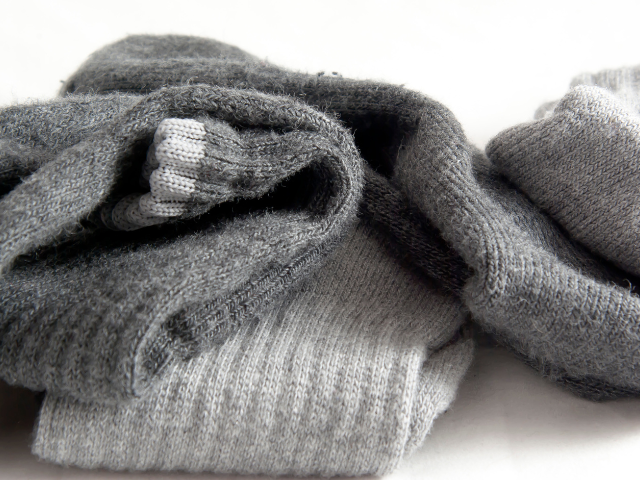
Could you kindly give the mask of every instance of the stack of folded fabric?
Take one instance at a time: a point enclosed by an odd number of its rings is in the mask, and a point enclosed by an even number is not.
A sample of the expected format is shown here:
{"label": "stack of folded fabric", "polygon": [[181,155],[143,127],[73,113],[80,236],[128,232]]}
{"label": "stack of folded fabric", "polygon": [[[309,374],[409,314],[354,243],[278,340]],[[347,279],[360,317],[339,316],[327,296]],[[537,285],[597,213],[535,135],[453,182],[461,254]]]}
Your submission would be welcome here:
{"label": "stack of folded fabric", "polygon": [[[381,169],[401,138],[380,138],[378,121],[353,103],[366,138],[357,144],[369,164],[364,167],[350,131],[333,118],[296,99],[209,82],[184,85],[164,81],[151,91],[72,94],[48,103],[7,108],[0,113],[3,142],[12,147],[3,150],[2,247],[2,351],[0,371],[7,382],[46,391],[33,448],[40,457],[63,464],[120,469],[172,469],[239,473],[351,475],[388,472],[423,440],[435,418],[448,407],[472,358],[472,341],[459,334],[467,313],[457,295],[469,270],[392,181],[373,168]],[[200,59],[225,64],[256,62],[252,57],[215,41],[178,37],[135,37],[124,42],[125,50],[164,62]],[[359,92],[352,90],[344,102],[352,102]],[[362,81],[357,88],[372,90],[373,85]]]}
{"label": "stack of folded fabric", "polygon": [[47,391],[36,431],[33,453],[57,463],[87,467],[307,475],[385,474],[424,440],[435,418],[449,406],[472,357],[472,341],[459,333],[468,316],[546,376],[593,400],[640,393],[640,298],[629,286],[635,284],[633,195],[639,126],[633,108],[634,77],[588,77],[615,92],[580,86],[535,122],[503,132],[489,144],[486,155],[470,145],[457,121],[445,107],[420,94],[392,85],[286,71],[218,41],[182,36],[132,36],[96,52],[63,86],[64,97],[48,103],[8,108],[0,112],[0,178],[5,196],[0,199],[2,316],[0,322],[0,376],[12,383]]}

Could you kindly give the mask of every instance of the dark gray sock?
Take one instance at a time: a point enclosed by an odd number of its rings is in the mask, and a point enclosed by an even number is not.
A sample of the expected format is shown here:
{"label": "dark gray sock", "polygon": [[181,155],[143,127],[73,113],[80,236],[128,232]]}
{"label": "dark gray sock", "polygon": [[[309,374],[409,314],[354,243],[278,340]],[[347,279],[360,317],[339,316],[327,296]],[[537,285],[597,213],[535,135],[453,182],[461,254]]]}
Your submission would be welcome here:
{"label": "dark gray sock", "polygon": [[[5,380],[37,390],[47,389],[86,399],[106,401],[144,395],[156,377],[174,358],[188,358],[227,333],[319,264],[354,221],[362,183],[362,165],[349,133],[331,119],[294,99],[202,85],[161,89],[143,98],[117,96],[81,100],[90,103],[85,114],[71,115],[79,100],[73,97],[23,108],[25,128],[18,128],[19,106],[0,113],[5,139],[33,149],[53,144],[41,166],[0,200],[0,241],[4,274],[0,280],[2,304],[0,322],[0,372]],[[255,177],[253,184],[237,174],[217,180],[229,183],[235,199],[263,194],[285,179],[282,192],[239,203],[227,203],[190,222],[173,223],[160,230],[152,226],[133,233],[105,231],[89,224],[105,206],[122,194],[142,191],[137,185],[144,155],[160,122],[168,118],[198,118],[204,115],[226,125],[230,141],[238,138],[230,126],[266,134],[284,152],[297,152],[296,165],[283,170],[275,163],[276,176]],[[123,105],[106,104],[124,99],[132,104],[112,119],[110,113]],[[219,162],[239,160],[223,150]],[[206,206],[232,197],[211,200]],[[73,232],[85,226],[84,235]],[[100,127],[93,124],[108,117]]]}
{"label": "dark gray sock", "polygon": [[[427,218],[426,228],[438,227],[443,236],[465,260],[469,268],[449,269],[460,274],[452,286],[465,283],[463,297],[477,322],[494,333],[548,377],[568,385],[580,394],[596,398],[633,394],[640,391],[638,317],[640,298],[626,288],[629,277],[574,243],[556,223],[500,177],[491,163],[470,147],[457,121],[446,108],[419,94],[392,85],[346,79],[330,75],[309,75],[292,72],[249,58],[223,62],[216,58],[189,58],[181,52],[202,39],[157,37],[133,36],[106,47],[89,59],[64,86],[64,92],[112,92],[145,93],[166,84],[180,84],[191,81],[288,94],[338,116],[352,131],[363,156],[375,170],[387,176],[404,191],[407,204]],[[447,258],[446,250],[437,246],[429,257],[437,259]],[[395,224],[395,239],[404,238],[405,227]],[[151,51],[151,47],[162,52],[161,56],[146,55],[140,51]],[[128,54],[134,44],[143,48],[135,55]],[[399,249],[406,252],[410,242],[405,242]],[[435,278],[438,268],[428,267]],[[459,256],[448,256],[457,263]],[[386,224],[394,225],[386,215]]]}

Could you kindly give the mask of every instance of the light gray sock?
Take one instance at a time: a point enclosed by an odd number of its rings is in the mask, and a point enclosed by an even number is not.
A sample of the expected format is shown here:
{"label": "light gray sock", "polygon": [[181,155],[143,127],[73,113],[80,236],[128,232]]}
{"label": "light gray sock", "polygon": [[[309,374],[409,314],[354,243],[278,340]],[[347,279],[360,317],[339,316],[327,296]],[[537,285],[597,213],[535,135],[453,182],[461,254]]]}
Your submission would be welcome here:
{"label": "light gray sock", "polygon": [[604,70],[594,74],[587,73],[576,76],[571,83],[571,87],[576,87],[581,85],[590,86],[596,86],[607,90],[626,103],[628,107],[637,112],[640,112],[640,66]]}
{"label": "light gray sock", "polygon": [[475,320],[547,377],[562,383],[580,395],[597,400],[640,394],[640,298],[626,288],[625,275],[611,268],[574,242],[543,212],[518,191],[506,183],[483,153],[470,148],[460,127],[448,111],[434,109],[420,116],[419,132],[401,155],[396,169],[399,181],[411,199],[421,207],[441,229],[444,238],[452,243],[474,272],[464,288],[463,297]]}
{"label": "light gray sock", "polygon": [[438,292],[392,258],[372,228],[360,222],[326,264],[295,293],[244,326],[226,341],[188,362],[177,364],[168,370],[157,390],[145,400],[108,406],[48,394],[41,410],[33,451],[41,458],[66,465],[123,470],[176,470],[275,475],[380,475],[391,471],[404,455],[421,443],[436,417],[449,406],[472,357],[472,340],[452,340],[464,317],[461,305],[454,297]]}
{"label": "light gray sock", "polygon": [[[633,275],[640,275],[640,245],[636,240],[640,232],[640,200],[637,194],[640,186],[640,116],[626,100],[598,87],[590,86],[577,86],[555,105],[551,115],[534,122],[514,127],[502,132],[487,145],[487,153],[502,173],[539,206],[564,227],[571,236],[596,253],[606,258]],[[619,83],[615,86],[628,98],[633,90]]]}

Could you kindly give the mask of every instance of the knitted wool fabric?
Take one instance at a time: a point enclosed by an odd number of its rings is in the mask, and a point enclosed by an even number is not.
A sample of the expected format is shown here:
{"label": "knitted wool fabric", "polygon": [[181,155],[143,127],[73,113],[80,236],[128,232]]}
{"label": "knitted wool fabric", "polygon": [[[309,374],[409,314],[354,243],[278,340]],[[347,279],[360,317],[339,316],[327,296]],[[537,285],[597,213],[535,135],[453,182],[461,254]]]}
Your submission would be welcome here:
{"label": "knitted wool fabric", "polygon": [[640,111],[640,66],[635,66],[609,70],[604,70],[594,74],[582,74],[575,77],[571,83],[571,87],[575,87],[581,85],[586,85],[597,86],[609,90],[622,100],[633,110],[637,112]]}
{"label": "knitted wool fabric", "polygon": [[[459,126],[446,122],[448,112],[434,112],[434,117],[423,116],[424,125],[430,125],[399,160],[399,176],[414,200],[419,202],[473,269],[474,273],[465,286],[463,299],[477,322],[491,332],[526,361],[551,379],[562,383],[579,395],[596,400],[636,395],[640,392],[640,324],[640,298],[624,287],[625,275],[599,260],[566,236],[558,226],[518,191],[504,182],[495,168],[480,151],[472,154]],[[448,152],[428,161],[412,153],[417,150]]]}
{"label": "knitted wool fabric", "polygon": [[[12,107],[0,112],[1,136],[30,150],[51,148],[42,165],[0,200],[0,256],[5,273],[0,280],[0,375],[9,383],[107,402],[141,396],[153,385],[155,377],[175,358],[189,358],[230,331],[316,266],[341,238],[355,216],[362,183],[362,165],[349,133],[328,117],[292,99],[217,87],[201,85],[165,88],[143,98],[122,96],[67,98],[47,104]],[[203,131],[210,127],[223,136],[204,136],[206,150],[217,154],[203,158],[203,182],[228,187],[222,196],[204,194],[176,201],[185,208],[179,215],[184,218],[201,213],[221,201],[259,196],[280,182],[280,190],[256,200],[224,204],[193,220],[131,232],[113,232],[92,227],[76,236],[72,230],[96,220],[99,212],[113,221],[113,212],[107,208],[125,193],[136,193],[145,153],[159,125],[168,118],[190,118],[192,122],[204,116]],[[259,176],[252,169],[253,153],[267,144],[273,171],[264,163]],[[53,247],[21,259],[9,270],[18,256],[53,243]],[[96,120],[122,107],[122,113],[95,127]],[[132,220],[126,215],[117,219],[127,228]],[[216,175],[216,161],[229,167]],[[137,227],[151,223],[144,215]],[[235,147],[223,144],[228,139]]]}
{"label": "knitted wool fabric", "polygon": [[640,275],[640,246],[636,240],[640,232],[640,201],[637,194],[640,184],[640,121],[637,98],[634,111],[633,90],[621,81],[614,83],[622,98],[595,86],[579,86],[571,90],[554,108],[552,112],[538,121],[514,127],[502,132],[488,144],[487,153],[502,173],[567,230],[571,236],[593,251],[634,275]]}
{"label": "knitted wool fabric", "polygon": [[[617,69],[604,70],[594,74],[586,73],[577,76],[572,80],[570,85],[572,88],[580,86],[597,86],[612,92],[615,96],[626,104],[626,107],[636,112],[640,112],[640,66],[633,67],[625,67]],[[535,119],[539,119],[551,115],[558,101],[553,101],[541,105],[535,114]]]}
{"label": "knitted wool fabric", "polygon": [[[140,96],[114,94],[100,97],[78,95],[45,103],[32,105],[31,108],[17,107],[6,108],[1,111],[0,132],[0,196],[11,190],[19,181],[50,161],[62,150],[77,143],[89,134],[94,133],[102,127],[108,119],[117,116],[140,100]],[[55,114],[55,121],[50,121]]]}
{"label": "knitted wool fabric", "polygon": [[[210,39],[172,35],[156,36],[134,35],[107,46],[94,53],[63,86],[62,94],[93,92],[98,94],[129,93],[148,93],[162,86],[201,83],[290,95],[322,110],[336,115],[351,130],[363,158],[378,172],[388,177],[392,176],[395,160],[406,139],[414,129],[415,118],[407,118],[404,112],[416,105],[422,108],[441,107],[437,102],[397,86],[367,81],[357,81],[336,76],[312,75],[287,71],[259,60],[245,52],[221,57],[219,52],[237,48]],[[458,295],[470,272],[459,255],[447,244],[425,216],[397,189],[389,189],[367,174],[361,207],[364,216],[392,239],[392,249],[401,257],[412,260],[428,277],[436,279],[450,291]]]}
{"label": "knitted wool fabric", "polygon": [[[433,258],[447,260],[446,270],[460,276],[452,285],[465,285],[461,296],[476,320],[549,378],[563,383],[579,394],[595,399],[637,394],[640,389],[640,340],[639,325],[640,298],[627,289],[629,275],[617,271],[568,238],[555,222],[499,176],[492,163],[470,147],[458,122],[445,107],[419,94],[387,84],[289,72],[274,66],[249,60],[222,61],[215,58],[190,58],[184,54],[191,43],[204,41],[187,37],[157,37],[133,36],[109,46],[94,54],[64,85],[65,92],[142,93],[166,85],[193,81],[289,94],[336,115],[353,131],[356,142],[365,159],[401,187],[411,206],[427,217],[462,257],[472,271],[458,267],[459,259],[440,247],[432,248]],[[134,55],[132,45],[139,45]],[[162,56],[152,54],[162,50]]]}
{"label": "knitted wool fabric", "polygon": [[422,442],[436,417],[448,407],[470,362],[472,353],[472,340],[450,341],[463,319],[460,302],[434,289],[390,257],[378,234],[364,222],[357,225],[327,263],[286,300],[269,309],[253,322],[246,322],[235,335],[187,363],[174,364],[152,396],[141,401],[105,406],[48,394],[43,404],[33,448],[35,454],[49,461],[88,468],[176,470],[275,475],[381,475],[394,469],[399,460]]}

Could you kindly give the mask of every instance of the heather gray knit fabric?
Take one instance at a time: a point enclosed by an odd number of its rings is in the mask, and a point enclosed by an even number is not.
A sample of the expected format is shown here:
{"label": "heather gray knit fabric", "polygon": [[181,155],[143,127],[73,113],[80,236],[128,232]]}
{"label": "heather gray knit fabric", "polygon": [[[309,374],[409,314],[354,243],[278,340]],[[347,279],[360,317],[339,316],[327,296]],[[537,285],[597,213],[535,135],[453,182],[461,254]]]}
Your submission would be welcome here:
{"label": "heather gray knit fabric", "polygon": [[588,85],[597,86],[608,90],[614,93],[617,97],[621,99],[632,109],[636,111],[640,111],[640,66],[635,66],[609,70],[604,70],[594,74],[582,74],[575,77],[571,83],[571,87],[575,87],[581,85]]}
{"label": "heather gray knit fabric", "polygon": [[[578,394],[597,400],[638,394],[640,390],[640,298],[626,287],[625,276],[570,240],[556,224],[518,191],[503,181],[494,167],[481,152],[472,153],[459,126],[447,110],[434,110],[422,116],[418,135],[401,155],[397,167],[398,176],[412,199],[420,204],[475,272],[464,288],[463,299],[477,322],[491,332],[547,377],[563,383]],[[429,157],[418,152],[432,152]]]}
{"label": "heather gray knit fabric", "polygon": [[[40,167],[0,200],[0,256],[5,273],[0,280],[0,375],[9,383],[73,395],[79,398],[109,401],[141,396],[152,386],[154,378],[175,358],[190,358],[232,329],[319,264],[345,232],[355,216],[362,182],[362,165],[349,133],[329,118],[295,100],[252,92],[201,85],[165,88],[143,98],[124,96],[66,98],[48,104],[9,108],[0,114],[3,138],[33,151],[49,150]],[[142,191],[138,184],[146,151],[163,119],[197,119],[203,117],[221,136],[204,136],[206,150],[217,152],[203,159],[202,184],[229,187],[222,196],[188,198],[188,209],[175,219],[199,214],[221,201],[246,199],[239,203],[229,201],[191,221],[112,234],[94,226],[100,209],[112,205],[124,194]],[[257,176],[251,169],[255,151],[268,152]],[[99,126],[94,123],[122,108],[122,112]],[[21,255],[49,245],[27,257],[21,257],[12,270],[8,267]],[[23,169],[12,168],[18,176],[35,165],[26,161]],[[228,166],[215,177],[216,162]],[[73,233],[80,225],[83,235]],[[279,188],[263,196],[278,183]]]}
{"label": "heather gray knit fabric", "polygon": [[[625,103],[627,107],[636,112],[640,112],[640,66],[633,67],[625,67],[617,69],[604,70],[594,74],[586,73],[576,76],[571,82],[570,86],[574,88],[582,85],[587,86],[595,86],[603,88],[615,94],[616,97]],[[534,118],[539,119],[551,115],[558,101],[544,103],[536,112]]]}
{"label": "heather gray knit fabric", "polygon": [[157,391],[145,400],[106,407],[48,394],[42,407],[33,450],[40,458],[63,464],[89,468],[177,470],[276,475],[380,475],[392,470],[403,456],[422,442],[434,419],[448,407],[470,362],[472,351],[472,340],[451,340],[464,318],[459,301],[434,289],[390,257],[378,234],[365,223],[358,224],[326,265],[286,300],[270,308],[255,321],[245,323],[235,335],[187,363],[175,364],[167,373]]}
{"label": "heather gray knit fabric", "polygon": [[[289,94],[336,115],[351,129],[362,155],[378,172],[388,175],[405,192],[409,206],[427,217],[464,259],[471,270],[458,267],[458,257],[438,247],[433,258],[449,259],[459,278],[451,286],[465,284],[463,298],[476,320],[548,377],[564,383],[578,393],[595,399],[637,394],[640,389],[640,339],[639,328],[640,298],[627,288],[631,278],[574,243],[554,221],[499,176],[494,167],[480,152],[474,154],[454,116],[438,103],[416,93],[395,86],[322,75],[308,75],[287,71],[263,62],[241,59],[230,62],[209,58],[190,58],[182,53],[199,40],[186,37],[155,37],[133,36],[109,46],[96,53],[65,83],[65,92],[143,93],[165,85],[193,81]],[[162,56],[143,54],[152,45]],[[402,227],[395,224],[396,238],[403,238]],[[133,56],[132,45],[140,45]]]}
{"label": "heather gray knit fabric", "polygon": [[116,94],[101,96],[76,95],[43,103],[8,107],[0,110],[0,195],[8,192],[21,180],[55,158],[62,150],[78,143],[84,138],[104,127],[107,122],[140,101],[141,96]]}
{"label": "heather gray knit fabric", "polygon": [[610,260],[623,269],[635,275],[640,275],[640,245],[637,241],[640,231],[640,121],[637,100],[627,103],[638,95],[637,82],[614,82],[622,98],[595,86],[579,86],[571,90],[554,108],[552,113],[537,121],[511,128],[502,132],[488,144],[487,153],[499,170],[564,227],[571,236],[596,253]]}
{"label": "heather gray knit fabric", "polygon": [[[219,51],[236,48],[212,40],[195,37],[171,35],[158,36],[134,35],[107,46],[94,53],[63,86],[62,94],[89,92],[105,94],[112,92],[147,93],[165,85],[179,85],[197,82],[215,85],[257,90],[268,93],[287,94],[335,115],[351,130],[363,158],[380,174],[389,177],[393,174],[395,160],[405,141],[414,132],[416,118],[407,113],[417,105],[427,109],[438,103],[397,86],[368,81],[361,81],[320,74],[312,75],[287,71],[259,60],[247,53],[238,53],[232,58],[220,58]],[[396,188],[386,188],[381,181],[366,179],[361,210],[366,219],[392,239],[392,249],[397,255],[410,261],[428,277],[436,279],[450,291],[458,295],[470,272],[459,255],[446,244],[427,218]]]}

